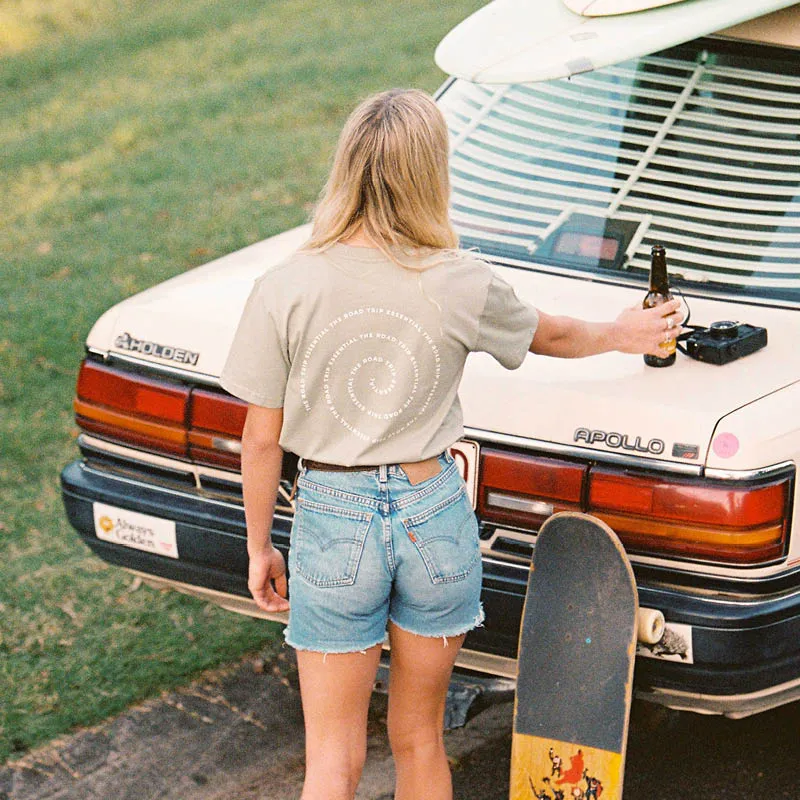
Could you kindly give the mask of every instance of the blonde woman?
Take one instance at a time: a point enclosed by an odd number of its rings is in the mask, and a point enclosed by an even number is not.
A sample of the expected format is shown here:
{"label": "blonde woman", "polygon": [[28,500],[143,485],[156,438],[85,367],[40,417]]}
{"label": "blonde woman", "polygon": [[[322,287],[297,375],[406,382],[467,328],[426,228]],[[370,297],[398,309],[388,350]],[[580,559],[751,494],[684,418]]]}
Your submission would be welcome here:
{"label": "blonde woman", "polygon": [[302,457],[289,560],[290,619],[284,636],[297,652],[306,734],[306,774],[302,800],[353,799],[365,760],[367,712],[382,644],[387,633],[391,644],[388,732],[396,767],[396,800],[439,800],[453,796],[442,731],[445,697],[453,664],[466,633],[481,623],[481,567],[476,519],[448,448],[463,434],[457,390],[467,354],[486,351],[511,370],[521,365],[528,351],[551,356],[578,357],[613,350],[657,354],[664,335],[664,312],[676,315],[678,302],[654,310],[627,309],[612,323],[594,323],[548,315],[523,302],[485,262],[461,250],[449,219],[448,134],[444,119],[429,95],[413,90],[392,90],[367,99],[352,113],[341,134],[330,177],[316,210],[311,239],[300,252],[259,278],[249,298],[221,380],[226,389],[250,403],[243,437],[242,466],[249,558],[249,587],[260,608],[274,612],[288,609],[285,561],[271,543],[270,529],[284,449]]}

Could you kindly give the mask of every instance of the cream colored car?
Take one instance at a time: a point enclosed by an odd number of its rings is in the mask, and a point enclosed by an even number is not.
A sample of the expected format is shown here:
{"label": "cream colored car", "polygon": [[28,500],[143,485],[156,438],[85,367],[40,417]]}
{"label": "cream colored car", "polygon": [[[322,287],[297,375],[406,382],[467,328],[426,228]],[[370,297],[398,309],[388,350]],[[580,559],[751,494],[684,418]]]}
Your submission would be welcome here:
{"label": "cream colored car", "polygon": [[[500,88],[452,79],[438,94],[452,132],[452,213],[464,245],[481,249],[524,298],[548,311],[607,320],[644,297],[651,244],[665,245],[672,281],[700,327],[724,320],[767,329],[768,345],[742,357],[750,329],[703,334],[702,344],[728,363],[719,365],[680,354],[674,367],[652,370],[637,356],[609,354],[577,361],[530,356],[518,371],[507,372],[481,354],[470,357],[460,393],[468,431],[455,450],[473,495],[483,540],[485,626],[468,636],[462,665],[495,676],[513,677],[519,623],[530,557],[541,521],[557,510],[584,510],[604,519],[620,534],[634,566],[642,606],[663,611],[668,627],[660,643],[640,646],[636,675],[637,695],[677,708],[742,716],[800,698],[800,547],[797,475],[800,441],[800,57],[787,41],[753,43],[746,38],[709,37],[564,80]],[[126,300],[102,315],[89,335],[75,400],[80,456],[62,472],[65,509],[81,537],[100,557],[158,583],[206,597],[242,613],[257,614],[248,594],[239,455],[244,406],[221,389],[217,379],[243,305],[255,277],[300,245],[307,232],[297,229],[239,251]],[[297,460],[287,453],[274,537],[286,549],[292,513],[289,495]]]}

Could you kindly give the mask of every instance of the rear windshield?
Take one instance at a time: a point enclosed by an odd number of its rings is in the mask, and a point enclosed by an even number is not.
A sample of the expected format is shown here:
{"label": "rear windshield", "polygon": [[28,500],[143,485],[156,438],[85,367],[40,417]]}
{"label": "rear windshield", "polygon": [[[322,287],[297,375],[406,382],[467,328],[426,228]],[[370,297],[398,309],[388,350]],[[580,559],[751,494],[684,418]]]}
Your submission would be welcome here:
{"label": "rear windshield", "polygon": [[646,278],[651,244],[666,246],[672,283],[711,292],[800,303],[800,69],[784,50],[705,40],[567,79],[529,85],[485,86],[455,80],[438,99],[451,129],[452,216],[464,245],[517,265],[563,272],[581,272],[627,282]]}

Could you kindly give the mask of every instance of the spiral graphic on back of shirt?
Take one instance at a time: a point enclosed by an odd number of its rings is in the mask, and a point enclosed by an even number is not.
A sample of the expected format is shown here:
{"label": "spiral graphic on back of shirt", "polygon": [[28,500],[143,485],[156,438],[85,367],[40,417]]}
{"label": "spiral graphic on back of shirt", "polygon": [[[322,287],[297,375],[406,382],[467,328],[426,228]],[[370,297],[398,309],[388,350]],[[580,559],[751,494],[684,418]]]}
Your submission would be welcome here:
{"label": "spiral graphic on back of shirt", "polygon": [[[336,421],[362,440],[377,443],[393,437],[410,427],[428,409],[439,385],[441,366],[439,350],[433,339],[418,322],[399,311],[378,307],[365,307],[349,311],[335,318],[312,338],[304,354],[300,372],[300,395],[307,412],[320,398]],[[321,388],[321,398],[312,395],[311,385]]]}

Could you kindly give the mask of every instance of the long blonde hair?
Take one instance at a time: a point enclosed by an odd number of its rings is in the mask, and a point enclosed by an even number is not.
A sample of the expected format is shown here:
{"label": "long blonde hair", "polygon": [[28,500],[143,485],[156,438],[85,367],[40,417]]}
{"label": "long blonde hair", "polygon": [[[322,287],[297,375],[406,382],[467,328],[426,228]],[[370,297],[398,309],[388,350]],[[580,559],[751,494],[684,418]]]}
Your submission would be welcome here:
{"label": "long blonde hair", "polygon": [[422,251],[454,251],[458,246],[458,239],[449,217],[448,131],[443,115],[430,96],[419,90],[392,89],[373,96],[362,102],[349,117],[341,133],[329,178],[314,212],[312,234],[302,250],[320,252],[360,231],[391,260],[409,268],[403,256],[410,257]]}

